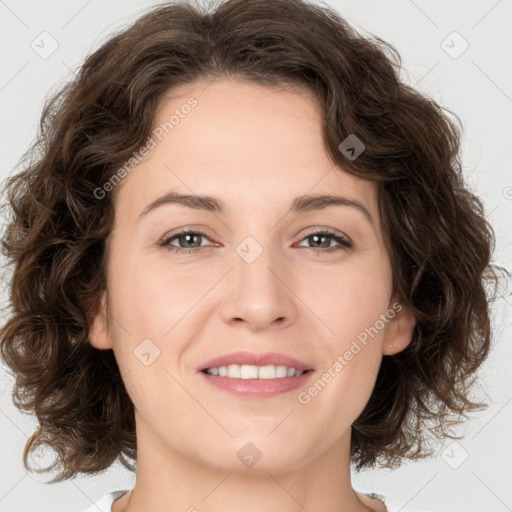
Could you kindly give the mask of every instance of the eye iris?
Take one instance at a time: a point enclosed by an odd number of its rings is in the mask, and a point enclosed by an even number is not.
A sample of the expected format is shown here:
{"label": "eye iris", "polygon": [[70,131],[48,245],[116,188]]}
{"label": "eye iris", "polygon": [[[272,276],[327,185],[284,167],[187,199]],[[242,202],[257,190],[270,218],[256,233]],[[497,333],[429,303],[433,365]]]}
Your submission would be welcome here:
{"label": "eye iris", "polygon": [[308,237],[311,243],[311,239],[315,241],[312,243],[316,243],[319,239],[324,239],[328,242],[325,244],[320,244],[320,247],[324,248],[330,246],[330,235],[320,234],[313,234]]}
{"label": "eye iris", "polygon": [[[180,240],[180,245],[182,245],[181,242],[184,238],[186,240],[185,244],[191,243],[192,244],[194,242],[190,240],[194,238],[192,237],[196,237],[200,238],[202,236],[201,235],[194,233],[189,233],[187,234],[181,235],[177,238]],[[185,245],[185,247],[190,247],[187,245]],[[195,247],[195,245],[193,245],[191,246]]]}

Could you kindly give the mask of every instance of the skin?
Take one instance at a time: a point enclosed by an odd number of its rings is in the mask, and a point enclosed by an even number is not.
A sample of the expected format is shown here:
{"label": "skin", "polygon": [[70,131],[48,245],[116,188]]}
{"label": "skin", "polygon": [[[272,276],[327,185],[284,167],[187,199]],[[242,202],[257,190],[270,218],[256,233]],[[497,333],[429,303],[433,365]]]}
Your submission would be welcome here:
{"label": "skin", "polygon": [[[115,225],[110,237],[107,291],[91,320],[90,343],[98,349],[113,349],[127,390],[135,408],[138,450],[136,484],[133,491],[113,503],[113,512],[157,511],[291,511],[362,512],[385,510],[381,502],[364,497],[352,489],[350,473],[351,424],[357,419],[370,397],[383,355],[401,352],[410,341],[415,320],[405,308],[395,315],[307,405],[298,402],[299,389],[266,399],[242,399],[216,389],[197,373],[197,367],[213,358],[238,350],[284,353],[310,364],[316,374],[305,390],[350,347],[353,340],[393,306],[390,259],[384,245],[375,183],[347,174],[330,159],[323,144],[320,111],[313,97],[303,91],[219,78],[174,89],[163,98],[156,113],[155,127],[164,122],[192,96],[199,104],[118,184]],[[170,189],[187,194],[209,194],[225,202],[225,213],[201,211],[176,204],[166,204],[137,219],[146,206]],[[292,200],[301,194],[337,194],[360,202],[369,210],[373,224],[356,207],[333,206],[301,213],[289,213]],[[172,244],[184,250],[177,254],[157,243],[180,228],[201,229],[209,238],[174,239]],[[249,235],[264,249],[260,256],[250,264],[240,257],[235,248]],[[146,337],[160,349],[160,355],[147,367],[133,353]],[[308,235],[327,227],[349,238],[354,245],[347,249],[328,237],[317,243]],[[263,454],[250,469],[242,464],[236,453],[249,441]],[[334,252],[315,252],[313,248],[341,247]],[[205,248],[194,254],[185,250],[195,244]]]}

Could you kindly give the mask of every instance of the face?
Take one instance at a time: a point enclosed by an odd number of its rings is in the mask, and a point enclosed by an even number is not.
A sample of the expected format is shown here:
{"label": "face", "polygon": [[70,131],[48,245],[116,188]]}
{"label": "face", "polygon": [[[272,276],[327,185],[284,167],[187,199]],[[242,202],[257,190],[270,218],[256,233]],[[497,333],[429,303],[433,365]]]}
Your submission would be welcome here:
{"label": "face", "polygon": [[[138,441],[151,442],[164,457],[178,456],[217,468],[242,471],[244,454],[261,456],[253,471],[299,468],[349,439],[350,429],[370,397],[383,355],[399,352],[408,344],[414,323],[409,313],[391,297],[391,269],[382,234],[375,183],[352,176],[331,161],[322,142],[321,117],[313,97],[293,90],[218,79],[170,91],[157,110],[152,148],[117,186],[115,225],[110,238],[108,293],[92,322],[90,340],[97,349],[113,348],[128,393],[135,405]],[[292,377],[273,374],[272,361],[277,366],[302,366],[308,372]],[[207,201],[171,201],[171,194],[209,196]],[[227,376],[207,375],[203,369],[226,367]],[[338,202],[307,200],[307,196],[338,196]],[[249,352],[249,359],[235,360],[230,353]],[[238,378],[234,361],[248,364]],[[176,113],[172,129],[158,129]],[[209,363],[220,356],[229,356],[226,362]]]}

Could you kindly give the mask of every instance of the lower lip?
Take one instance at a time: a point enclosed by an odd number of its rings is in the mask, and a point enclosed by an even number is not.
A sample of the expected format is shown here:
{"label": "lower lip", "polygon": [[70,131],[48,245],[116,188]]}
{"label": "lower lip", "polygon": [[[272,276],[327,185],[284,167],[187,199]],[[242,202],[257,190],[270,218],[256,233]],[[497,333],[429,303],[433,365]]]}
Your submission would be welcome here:
{"label": "lower lip", "polygon": [[311,377],[314,371],[310,370],[298,376],[269,379],[239,379],[224,377],[214,376],[203,372],[199,372],[210,384],[239,397],[246,398],[268,398],[294,390],[304,385]]}

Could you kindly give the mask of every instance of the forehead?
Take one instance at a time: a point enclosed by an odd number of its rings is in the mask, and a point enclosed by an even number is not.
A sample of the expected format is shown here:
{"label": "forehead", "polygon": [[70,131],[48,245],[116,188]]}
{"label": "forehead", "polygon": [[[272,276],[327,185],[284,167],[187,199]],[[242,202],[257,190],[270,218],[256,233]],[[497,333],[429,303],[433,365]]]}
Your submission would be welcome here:
{"label": "forehead", "polygon": [[122,182],[116,209],[124,210],[123,215],[135,216],[155,197],[171,189],[184,193],[206,194],[222,198],[229,208],[250,210],[261,209],[262,205],[269,211],[298,196],[310,193],[342,193],[346,196],[361,200],[376,219],[376,184],[349,174],[332,161],[324,145],[320,107],[312,94],[301,88],[267,86],[248,82],[224,79],[211,81],[202,81],[170,90],[161,99],[156,111],[151,138],[155,143],[150,151]]}

